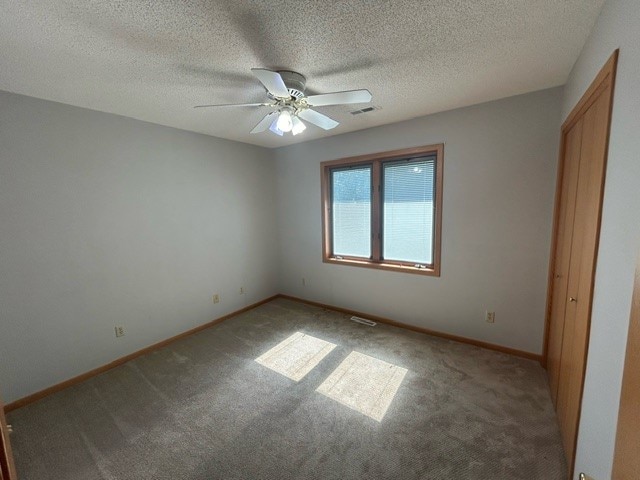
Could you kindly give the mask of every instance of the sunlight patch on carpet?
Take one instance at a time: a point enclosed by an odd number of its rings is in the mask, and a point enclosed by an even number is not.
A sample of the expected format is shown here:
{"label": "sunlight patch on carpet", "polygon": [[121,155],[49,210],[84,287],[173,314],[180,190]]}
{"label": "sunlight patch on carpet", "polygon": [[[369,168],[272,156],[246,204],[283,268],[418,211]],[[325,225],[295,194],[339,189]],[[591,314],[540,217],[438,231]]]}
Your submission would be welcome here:
{"label": "sunlight patch on carpet", "polygon": [[256,359],[256,362],[289,378],[296,381],[300,381],[308,373],[328,354],[337,346],[334,344],[300,332],[297,332],[292,335]]}
{"label": "sunlight patch on carpet", "polygon": [[318,387],[317,391],[332,399],[379,422],[383,419],[401,384],[408,370],[364,354],[355,351],[350,353],[329,377]]}

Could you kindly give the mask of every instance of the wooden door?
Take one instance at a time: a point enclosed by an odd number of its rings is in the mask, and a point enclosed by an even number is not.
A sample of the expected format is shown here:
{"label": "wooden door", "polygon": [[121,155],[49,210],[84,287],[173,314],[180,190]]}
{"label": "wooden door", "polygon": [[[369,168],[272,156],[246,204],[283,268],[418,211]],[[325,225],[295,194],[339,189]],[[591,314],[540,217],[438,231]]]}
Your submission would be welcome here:
{"label": "wooden door", "polygon": [[11,447],[9,441],[9,433],[7,427],[4,411],[4,405],[0,399],[0,480],[17,480],[17,476],[12,456]]}
{"label": "wooden door", "polygon": [[563,125],[558,193],[556,199],[556,214],[549,289],[546,348],[545,356],[551,393],[556,410],[566,456],[572,475],[577,437],[588,346],[592,300],[598,244],[613,89],[617,56],[617,50]]}
{"label": "wooden door", "polygon": [[636,270],[635,282],[626,352],[622,389],[618,422],[612,480],[630,480],[637,479],[640,471],[640,366],[640,258]]}
{"label": "wooden door", "polygon": [[[561,179],[561,190],[559,220],[557,231],[557,245],[554,262],[556,267],[553,276],[552,299],[563,299],[567,297],[567,293],[569,273],[569,264],[571,256],[571,247],[573,236],[573,229],[582,137],[582,120],[567,132],[564,168]],[[558,385],[560,374],[560,363],[564,328],[565,302],[556,301],[551,304],[551,316],[553,320],[550,325],[549,342],[547,360],[547,367],[552,398],[555,406],[557,406]]]}

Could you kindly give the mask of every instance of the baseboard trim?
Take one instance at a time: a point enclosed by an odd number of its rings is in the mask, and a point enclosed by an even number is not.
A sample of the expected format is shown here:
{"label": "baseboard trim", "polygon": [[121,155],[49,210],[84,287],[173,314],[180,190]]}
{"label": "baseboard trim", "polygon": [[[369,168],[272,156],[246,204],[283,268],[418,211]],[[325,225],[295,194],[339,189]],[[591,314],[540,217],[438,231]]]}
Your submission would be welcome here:
{"label": "baseboard trim", "polygon": [[542,364],[543,359],[542,355],[477,340],[437,331],[400,322],[390,319],[358,311],[312,301],[301,298],[283,294],[277,296],[277,297],[286,299],[351,315],[362,317],[393,326],[450,340],[504,353],[540,362]]}
{"label": "baseboard trim", "polygon": [[4,410],[7,413],[30,404],[79,383],[117,367],[144,354],[157,350],[183,338],[219,324],[228,319],[276,299],[280,295],[275,295],[248,306],[213,320],[212,321],[189,330],[154,344],[117,359],[109,363],[37,392],[12,402],[5,405]]}

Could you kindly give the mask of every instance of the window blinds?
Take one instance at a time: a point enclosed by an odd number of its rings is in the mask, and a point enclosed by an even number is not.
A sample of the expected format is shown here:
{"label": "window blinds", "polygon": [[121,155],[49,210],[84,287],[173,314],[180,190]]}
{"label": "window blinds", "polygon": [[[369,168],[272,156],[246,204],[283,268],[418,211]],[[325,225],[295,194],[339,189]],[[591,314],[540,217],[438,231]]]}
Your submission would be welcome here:
{"label": "window blinds", "polygon": [[383,212],[382,216],[383,258],[387,260],[405,261],[421,264],[433,264],[433,249],[435,174],[436,156],[415,159],[384,163],[382,179],[383,183]]}
{"label": "window blinds", "polygon": [[366,165],[344,169],[336,169],[331,172],[331,194],[333,254],[339,256],[349,256],[370,258],[371,254],[371,165]]}

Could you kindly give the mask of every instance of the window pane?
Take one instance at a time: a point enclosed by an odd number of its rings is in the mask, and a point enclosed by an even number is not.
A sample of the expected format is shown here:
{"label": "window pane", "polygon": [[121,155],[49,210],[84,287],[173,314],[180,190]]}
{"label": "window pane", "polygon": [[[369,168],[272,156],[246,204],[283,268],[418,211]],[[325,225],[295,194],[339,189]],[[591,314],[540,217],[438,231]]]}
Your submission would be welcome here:
{"label": "window pane", "polygon": [[429,157],[410,161],[392,162],[383,164],[383,257],[388,260],[406,261],[423,264],[432,264],[433,260],[434,191],[435,179],[435,157]]}
{"label": "window pane", "polygon": [[365,166],[341,170],[335,170],[331,171],[332,207],[333,255],[364,257],[369,258],[371,254],[371,166]]}

